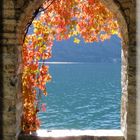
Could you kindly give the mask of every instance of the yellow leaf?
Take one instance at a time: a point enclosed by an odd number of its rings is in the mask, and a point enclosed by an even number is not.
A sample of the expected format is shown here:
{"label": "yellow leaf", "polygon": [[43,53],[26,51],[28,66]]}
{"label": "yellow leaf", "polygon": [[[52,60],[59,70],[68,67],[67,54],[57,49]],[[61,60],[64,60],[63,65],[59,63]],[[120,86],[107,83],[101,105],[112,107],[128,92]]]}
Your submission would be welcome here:
{"label": "yellow leaf", "polygon": [[78,35],[78,32],[77,31],[73,31],[73,35]]}
{"label": "yellow leaf", "polygon": [[117,34],[118,35],[119,34],[118,31],[114,30],[112,30],[111,33],[113,34]]}
{"label": "yellow leaf", "polygon": [[79,44],[80,42],[81,41],[77,38],[74,38],[74,43]]}

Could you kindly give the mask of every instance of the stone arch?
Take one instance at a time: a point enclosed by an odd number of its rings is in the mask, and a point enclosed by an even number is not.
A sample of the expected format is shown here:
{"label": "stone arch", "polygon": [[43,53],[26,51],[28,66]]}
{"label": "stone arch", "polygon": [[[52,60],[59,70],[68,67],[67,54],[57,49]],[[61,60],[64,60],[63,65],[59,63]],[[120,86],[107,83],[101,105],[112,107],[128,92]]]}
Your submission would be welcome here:
{"label": "stone arch", "polygon": [[[127,90],[128,78],[128,72],[127,74],[128,67],[127,69],[128,57],[129,57],[127,52],[128,52],[129,39],[128,32],[128,22],[126,18],[125,17],[127,13],[126,11],[125,13],[125,9],[122,3],[117,0],[101,0],[102,3],[105,4],[108,9],[116,15],[120,28],[123,40],[122,43],[123,50],[122,48],[122,93],[121,110],[121,127],[125,136],[127,135],[127,115],[130,115],[128,114],[127,113],[127,98],[128,94]],[[24,1],[24,5],[21,9],[22,12],[20,16],[19,17],[18,23],[17,34],[16,33],[19,43],[20,44],[21,44],[24,37],[24,31],[27,25],[31,19],[36,9],[38,9],[45,0],[41,0],[39,1],[37,0],[27,1],[28,0]],[[20,46],[19,51],[19,58],[21,61],[21,47],[23,46]]]}
{"label": "stone arch", "polygon": [[36,11],[41,6],[45,0],[38,0],[40,1],[36,0],[31,0],[33,1],[26,1],[24,4],[24,5],[21,10],[22,12],[22,13],[19,18],[19,22],[20,21],[18,25],[17,32],[17,37],[19,40],[21,44],[22,42],[24,37],[25,31],[26,28],[28,23],[32,20],[33,15]]}

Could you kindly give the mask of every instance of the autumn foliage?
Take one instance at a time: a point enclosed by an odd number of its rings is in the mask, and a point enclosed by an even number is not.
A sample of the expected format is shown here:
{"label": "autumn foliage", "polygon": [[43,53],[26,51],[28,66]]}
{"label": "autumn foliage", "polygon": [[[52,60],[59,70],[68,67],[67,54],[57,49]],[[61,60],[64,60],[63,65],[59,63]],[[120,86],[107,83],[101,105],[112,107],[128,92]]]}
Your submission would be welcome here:
{"label": "autumn foliage", "polygon": [[40,16],[34,20],[32,24],[33,26],[33,34],[27,35],[24,42],[22,51],[23,61],[22,89],[23,97],[23,106],[22,125],[22,129],[25,133],[29,133],[35,131],[39,128],[40,123],[37,117],[37,113],[40,109],[38,98],[42,94],[47,95],[46,83],[50,81],[51,77],[48,70],[49,70],[48,66],[43,62],[52,57],[52,48],[54,40],[60,41],[69,39],[70,37],[74,37],[74,42],[79,43],[80,41],[79,36],[84,39],[85,42],[103,41],[110,38],[114,33],[120,36],[119,29],[117,21],[112,13],[98,0],[53,0],[52,5],[48,6],[51,1],[46,1],[41,8]]}

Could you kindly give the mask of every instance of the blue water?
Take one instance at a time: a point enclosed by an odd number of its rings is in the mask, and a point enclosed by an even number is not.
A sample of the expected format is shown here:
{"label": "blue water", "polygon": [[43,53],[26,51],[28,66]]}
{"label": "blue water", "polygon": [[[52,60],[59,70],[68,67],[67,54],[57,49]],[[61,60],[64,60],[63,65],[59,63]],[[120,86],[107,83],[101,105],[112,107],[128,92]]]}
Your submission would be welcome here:
{"label": "blue water", "polygon": [[53,78],[52,82],[47,85],[48,96],[42,98],[42,102],[47,104],[47,112],[40,112],[38,115],[41,121],[41,129],[120,129],[120,112],[121,90],[121,63],[90,63],[92,64],[85,63],[82,64],[50,64],[50,72]]}

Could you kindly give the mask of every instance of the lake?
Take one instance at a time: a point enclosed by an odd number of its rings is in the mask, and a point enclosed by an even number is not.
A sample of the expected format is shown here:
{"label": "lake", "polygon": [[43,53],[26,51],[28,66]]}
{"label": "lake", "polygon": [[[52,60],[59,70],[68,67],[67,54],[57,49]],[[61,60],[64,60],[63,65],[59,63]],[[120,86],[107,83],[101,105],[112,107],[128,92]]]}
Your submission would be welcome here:
{"label": "lake", "polygon": [[49,64],[50,68],[50,72],[53,78],[51,82],[47,84],[47,89],[48,95],[47,97],[43,96],[42,98],[42,102],[47,104],[47,112],[41,112],[37,115],[41,121],[41,129],[83,129],[81,130],[90,129],[120,129],[120,113],[121,91],[121,63],[113,63],[83,63],[53,64]]}

